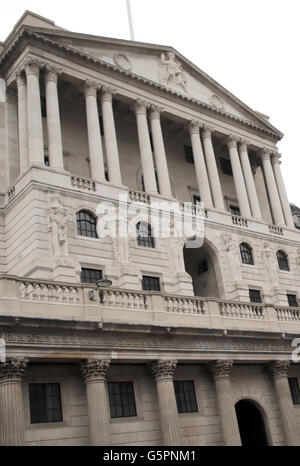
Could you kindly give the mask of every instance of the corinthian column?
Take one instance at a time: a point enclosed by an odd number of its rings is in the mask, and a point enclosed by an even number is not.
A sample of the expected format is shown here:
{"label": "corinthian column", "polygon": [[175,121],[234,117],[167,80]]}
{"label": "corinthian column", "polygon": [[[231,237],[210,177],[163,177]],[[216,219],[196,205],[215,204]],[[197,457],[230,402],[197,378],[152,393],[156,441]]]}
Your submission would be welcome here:
{"label": "corinthian column", "polygon": [[273,154],[272,161],[273,169],[276,182],[281,202],[282,207],[284,214],[286,225],[291,228],[295,228],[295,227],[289,203],[284,181],[282,175],[280,164],[281,164],[280,159],[280,154]]}
{"label": "corinthian column", "polygon": [[109,423],[110,419],[109,406],[105,384],[106,375],[110,362],[109,360],[84,360],[81,365],[81,370],[86,383],[88,407],[89,426],[90,430],[91,445],[96,446],[106,446],[110,445],[110,438]]}
{"label": "corinthian column", "polygon": [[105,176],[103,158],[103,154],[100,127],[98,110],[97,103],[97,84],[90,81],[86,81],[84,85],[84,92],[86,105],[87,125],[88,134],[89,154],[91,177],[92,178],[99,181],[105,181]]}
{"label": "corinthian column", "polygon": [[223,196],[220,181],[214,150],[212,142],[212,128],[208,126],[203,126],[202,136],[204,151],[206,162],[207,169],[213,202],[215,208],[223,210],[225,209]]}
{"label": "corinthian column", "polygon": [[270,368],[274,383],[280,410],[282,423],[287,446],[294,446],[299,445],[299,429],[296,418],[295,413],[294,407],[292,401],[288,381],[288,370],[290,362],[288,361],[278,361],[274,361],[270,364]]}
{"label": "corinthian column", "polygon": [[240,150],[240,156],[242,168],[246,186],[252,214],[255,219],[262,219],[261,211],[258,198],[255,184],[251,167],[248,154],[247,145],[247,141],[241,141],[239,148]]}
{"label": "corinthian column", "polygon": [[45,81],[46,101],[47,117],[48,145],[50,164],[51,167],[62,170],[64,169],[63,162],[63,155],[61,131],[61,127],[58,96],[57,83],[58,74],[62,71],[57,68],[48,65],[46,66]]}
{"label": "corinthian column", "polygon": [[153,363],[152,368],[153,374],[156,380],[159,404],[161,423],[162,426],[163,440],[165,446],[180,445],[180,431],[178,419],[178,413],[173,381],[177,361],[160,360]]}
{"label": "corinthian column", "polygon": [[30,164],[39,164],[44,165],[44,155],[43,134],[41,108],[40,95],[39,75],[41,64],[36,61],[32,60],[27,62],[25,68],[27,80],[27,110],[28,132],[28,144]]}
{"label": "corinthian column", "polygon": [[239,207],[240,207],[241,215],[245,217],[250,217],[251,215],[250,207],[246,188],[244,179],[241,167],[239,156],[237,148],[237,139],[233,136],[229,136],[227,140],[227,144],[229,152],[232,167],[234,182],[235,187],[238,199]]}
{"label": "corinthian column", "polygon": [[22,389],[22,381],[24,370],[27,364],[27,360],[15,358],[17,359],[7,359],[6,362],[0,363],[0,446],[22,446],[24,443],[24,432],[25,426],[24,411]]}
{"label": "corinthian column", "polygon": [[102,112],[104,131],[104,136],[108,169],[109,180],[110,182],[118,185],[122,185],[122,181],[118,148],[112,102],[113,95],[117,92],[116,91],[103,85],[101,94]]}
{"label": "corinthian column", "polygon": [[273,220],[276,225],[283,226],[285,225],[285,223],[282,210],[279,196],[276,184],[272,167],[270,159],[270,153],[267,149],[263,149],[261,153],[262,160],[267,189],[269,195],[269,199],[273,216]]}
{"label": "corinthian column", "polygon": [[165,149],[161,127],[160,114],[163,110],[163,109],[153,105],[151,105],[150,117],[152,136],[153,138],[154,154],[157,170],[159,189],[160,187],[160,194],[164,196],[171,197],[171,190],[169,174],[168,169]]}
{"label": "corinthian column", "polygon": [[206,166],[201,143],[199,129],[200,131],[200,124],[198,121],[192,120],[189,125],[189,129],[190,133],[193,152],[195,168],[198,186],[199,191],[201,200],[206,208],[210,208],[213,207],[212,199],[210,189],[209,181],[207,173]]}
{"label": "corinthian column", "polygon": [[28,141],[27,120],[27,96],[26,81],[21,71],[17,73],[16,77],[18,93],[18,125],[19,147],[19,151],[20,173],[25,171],[29,165]]}
{"label": "corinthian column", "polygon": [[157,186],[154,166],[149,133],[147,119],[147,109],[148,105],[144,102],[138,99],[135,105],[135,110],[137,121],[138,136],[142,168],[143,175],[144,181],[145,191],[149,193],[157,193]]}
{"label": "corinthian column", "polygon": [[233,361],[229,360],[217,360],[211,364],[210,369],[215,382],[217,396],[222,427],[225,446],[240,446],[241,442],[237,418],[234,405],[232,399],[230,385],[230,376],[233,364]]}

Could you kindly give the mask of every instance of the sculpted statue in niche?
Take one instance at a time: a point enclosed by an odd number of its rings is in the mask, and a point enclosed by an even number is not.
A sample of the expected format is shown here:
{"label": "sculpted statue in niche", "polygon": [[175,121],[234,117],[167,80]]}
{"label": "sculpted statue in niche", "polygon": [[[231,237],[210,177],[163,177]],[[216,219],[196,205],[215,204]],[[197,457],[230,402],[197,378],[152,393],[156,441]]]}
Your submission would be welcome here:
{"label": "sculpted statue in niche", "polygon": [[169,87],[181,87],[186,93],[187,91],[185,74],[181,65],[181,64],[175,61],[175,54],[172,52],[168,52],[167,59],[164,53],[161,54],[161,62],[162,68],[160,71],[159,76],[161,84],[163,84]]}
{"label": "sculpted statue in niche", "polygon": [[227,233],[223,235],[223,239],[225,247],[225,250],[227,254],[227,258],[229,267],[231,273],[232,281],[237,281],[241,280],[240,254],[240,251],[238,246],[234,241],[232,238],[231,234]]}
{"label": "sculpted statue in niche", "polygon": [[[112,238],[113,250],[115,258],[116,261],[122,265],[129,264],[131,263],[131,261],[129,249],[129,240],[128,236],[123,233],[126,233],[121,231],[121,227],[120,222],[117,222],[116,234],[116,238]],[[123,223],[121,222],[123,224],[124,224],[124,220]]]}
{"label": "sculpted statue in niche", "polygon": [[264,265],[268,275],[268,280],[271,285],[276,285],[277,281],[277,261],[274,252],[272,248],[268,242],[265,242],[263,246],[262,256],[263,262]]}
{"label": "sculpted statue in niche", "polygon": [[59,196],[52,196],[51,200],[49,216],[49,225],[50,239],[52,251],[53,255],[58,256],[68,256],[67,230],[67,210],[62,203]]}

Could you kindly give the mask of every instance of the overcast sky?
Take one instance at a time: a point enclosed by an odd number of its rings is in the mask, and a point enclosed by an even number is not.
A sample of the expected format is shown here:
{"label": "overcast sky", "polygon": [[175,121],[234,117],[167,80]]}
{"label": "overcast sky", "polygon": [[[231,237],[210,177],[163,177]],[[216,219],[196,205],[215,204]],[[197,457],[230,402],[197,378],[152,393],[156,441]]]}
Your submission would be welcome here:
{"label": "overcast sky", "polygon": [[[272,123],[286,135],[278,146],[282,156],[282,168],[290,202],[300,205],[300,140],[299,136],[300,84],[300,56],[299,52],[300,36],[299,18],[300,8],[300,0],[131,0],[135,35],[135,40],[172,46],[253,109],[269,115]],[[58,25],[72,31],[125,39],[130,39],[126,8],[126,0],[47,0],[0,0],[1,11],[0,22],[0,40],[4,41],[7,36],[26,9],[33,11],[54,21]]]}

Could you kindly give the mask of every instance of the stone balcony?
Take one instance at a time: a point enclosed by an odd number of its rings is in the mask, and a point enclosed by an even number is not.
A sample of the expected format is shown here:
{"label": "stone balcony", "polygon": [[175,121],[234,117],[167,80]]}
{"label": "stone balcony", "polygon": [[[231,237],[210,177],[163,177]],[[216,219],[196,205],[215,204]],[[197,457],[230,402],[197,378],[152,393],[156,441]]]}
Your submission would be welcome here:
{"label": "stone balcony", "polygon": [[0,315],[15,317],[17,322],[19,318],[42,319],[51,319],[73,321],[98,322],[100,327],[113,324],[140,325],[163,327],[167,333],[172,333],[172,329],[179,327],[193,330],[200,329],[222,329],[226,335],[226,330],[269,332],[282,334],[289,333],[300,333],[300,308],[278,307],[272,305],[225,301],[209,298],[177,296],[161,292],[152,292],[111,288],[99,290],[96,286],[85,284],[71,284],[51,281],[27,279],[10,276],[0,276]]}

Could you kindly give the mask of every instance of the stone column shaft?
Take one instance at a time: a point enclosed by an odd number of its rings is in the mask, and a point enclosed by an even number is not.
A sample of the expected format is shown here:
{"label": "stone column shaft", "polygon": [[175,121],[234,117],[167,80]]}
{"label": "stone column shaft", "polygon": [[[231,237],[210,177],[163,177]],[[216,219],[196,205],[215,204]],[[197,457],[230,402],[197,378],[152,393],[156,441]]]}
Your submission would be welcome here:
{"label": "stone column shaft", "polygon": [[84,90],[86,106],[87,127],[88,133],[89,154],[90,166],[90,173],[92,178],[98,181],[105,181],[105,176],[102,145],[98,110],[97,101],[97,86],[94,82],[86,81],[84,86]]}
{"label": "stone column shaft", "polygon": [[86,383],[88,407],[88,411],[91,445],[94,446],[106,446],[110,445],[110,431],[109,424],[110,420],[109,405],[105,383],[106,374],[110,363],[108,360],[85,360],[81,366],[82,373]]}
{"label": "stone column shaft", "polygon": [[230,375],[233,364],[233,362],[228,360],[218,360],[211,364],[210,368],[215,382],[215,384],[222,427],[225,446],[240,446],[241,442],[237,418],[234,405],[232,399],[230,385]]}
{"label": "stone column shaft", "polygon": [[115,94],[115,90],[103,86],[101,95],[102,111],[105,144],[108,169],[109,180],[110,182],[118,185],[122,185],[122,180],[117,140],[113,110],[112,102],[113,94]]}
{"label": "stone column shaft", "polygon": [[148,193],[158,193],[153,160],[151,146],[146,113],[147,113],[147,105],[144,101],[138,100],[135,105],[135,109],[137,121],[138,136],[140,152],[142,169],[144,181],[145,191]]}
{"label": "stone column shaft", "polygon": [[41,109],[40,92],[39,77],[40,63],[28,62],[25,69],[26,70],[27,84],[27,111],[28,133],[28,145],[30,164],[39,164],[44,165],[44,154],[43,133]]}
{"label": "stone column shaft", "polygon": [[272,158],[273,169],[276,182],[279,194],[284,215],[287,226],[291,228],[296,228],[295,227],[287,194],[280,166],[280,159],[278,154],[274,154]]}
{"label": "stone column shaft", "polygon": [[23,374],[27,361],[24,359],[7,359],[5,363],[0,363],[0,446],[20,446],[24,445],[24,437],[25,423],[22,388],[22,380]]}
{"label": "stone column shaft", "polygon": [[153,374],[156,380],[162,429],[164,446],[173,446],[180,445],[180,429],[178,419],[178,413],[176,400],[173,381],[174,373],[176,367],[177,361],[169,361],[161,360],[154,363],[152,367]]}
{"label": "stone column shaft", "polygon": [[265,178],[268,192],[269,196],[269,200],[273,217],[274,224],[281,226],[285,226],[285,223],[282,210],[279,196],[272,167],[270,159],[270,152],[265,149],[262,152],[262,159]]}
{"label": "stone column shaft", "polygon": [[20,169],[20,173],[24,172],[28,168],[29,164],[28,141],[27,118],[27,96],[26,81],[24,76],[19,72],[17,75],[18,101],[18,125],[19,147],[19,155]]}
{"label": "stone column shaft", "polygon": [[195,168],[198,186],[199,191],[201,200],[204,204],[204,208],[209,208],[213,207],[212,197],[211,194],[209,181],[204,157],[202,147],[200,136],[200,126],[199,122],[193,120],[190,123],[189,127],[194,159]]}
{"label": "stone column shaft", "polygon": [[273,377],[276,392],[279,406],[284,433],[287,446],[294,446],[299,445],[299,429],[296,417],[294,408],[291,397],[290,390],[288,382],[288,375],[289,361],[273,361],[270,366],[271,373]]}
{"label": "stone column shaft", "polygon": [[50,165],[53,168],[64,170],[63,159],[63,153],[61,131],[61,126],[58,95],[57,86],[57,78],[59,70],[57,70],[51,67],[46,67],[45,81],[46,99],[47,119],[48,141],[48,146]]}
{"label": "stone column shaft", "polygon": [[208,175],[210,184],[212,198],[215,209],[225,210],[224,200],[221,187],[220,180],[213,147],[211,135],[212,129],[209,127],[204,127],[202,133],[202,137],[205,157]]}
{"label": "stone column shaft", "polygon": [[244,179],[237,148],[237,140],[233,137],[230,136],[227,141],[228,148],[232,167],[234,182],[235,187],[238,199],[239,207],[240,207],[241,215],[245,217],[250,217],[251,215],[250,207],[246,188]]}
{"label": "stone column shaft", "polygon": [[256,219],[262,219],[261,211],[258,198],[255,184],[251,167],[249,159],[247,147],[247,143],[243,142],[240,145],[240,156],[243,173],[247,190],[250,205],[252,213],[252,216]]}
{"label": "stone column shaft", "polygon": [[171,190],[169,173],[168,169],[165,149],[161,127],[160,116],[160,112],[163,110],[151,105],[151,111],[150,116],[152,136],[153,138],[154,154],[157,170],[158,182],[161,195],[168,197],[172,196]]}

